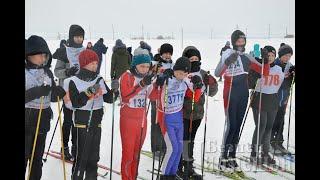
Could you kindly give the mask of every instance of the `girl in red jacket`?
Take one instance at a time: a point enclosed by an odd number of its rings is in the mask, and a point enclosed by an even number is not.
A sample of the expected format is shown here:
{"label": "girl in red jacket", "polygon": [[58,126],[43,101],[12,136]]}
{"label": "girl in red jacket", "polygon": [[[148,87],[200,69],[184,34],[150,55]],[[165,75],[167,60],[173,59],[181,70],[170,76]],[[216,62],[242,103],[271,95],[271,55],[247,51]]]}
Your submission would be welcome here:
{"label": "girl in red jacket", "polygon": [[146,133],[146,129],[147,125],[146,122],[147,115],[146,111],[147,97],[156,97],[156,95],[151,95],[157,92],[156,90],[151,94],[152,88],[153,90],[153,85],[151,85],[153,74],[149,74],[151,58],[146,50],[146,53],[139,54],[134,56],[132,61],[130,70],[122,74],[120,78],[120,94],[121,98],[120,119],[120,129],[122,145],[122,149],[121,172],[122,180],[131,180],[135,179],[137,173],[138,161],[138,157],[139,153],[144,141]]}

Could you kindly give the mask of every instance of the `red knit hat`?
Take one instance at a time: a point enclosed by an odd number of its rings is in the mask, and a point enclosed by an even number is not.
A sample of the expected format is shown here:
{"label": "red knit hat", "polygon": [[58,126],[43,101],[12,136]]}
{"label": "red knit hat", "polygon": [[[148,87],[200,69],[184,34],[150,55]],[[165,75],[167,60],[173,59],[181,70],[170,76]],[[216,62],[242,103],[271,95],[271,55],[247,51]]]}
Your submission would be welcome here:
{"label": "red knit hat", "polygon": [[82,68],[87,65],[95,61],[97,61],[98,63],[99,59],[98,56],[93,50],[87,49],[83,51],[79,54],[79,60],[80,68]]}

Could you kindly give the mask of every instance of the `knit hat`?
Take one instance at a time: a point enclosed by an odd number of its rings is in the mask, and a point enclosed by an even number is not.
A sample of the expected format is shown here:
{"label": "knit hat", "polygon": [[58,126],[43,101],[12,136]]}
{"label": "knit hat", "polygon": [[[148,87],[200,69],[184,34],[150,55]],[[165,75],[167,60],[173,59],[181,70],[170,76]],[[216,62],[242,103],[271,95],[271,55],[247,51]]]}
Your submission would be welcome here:
{"label": "knit hat", "polygon": [[263,48],[267,49],[268,53],[270,52],[274,53],[275,57],[276,55],[276,51],[274,47],[270,46],[266,46]]}
{"label": "knit hat", "polygon": [[234,49],[236,46],[236,41],[241,38],[244,38],[245,42],[246,45],[246,38],[245,34],[241,31],[240,30],[236,30],[232,33],[231,38],[231,42]]}
{"label": "knit hat", "polygon": [[126,49],[126,45],[123,43],[121,39],[117,39],[115,43],[115,47],[114,45],[113,50],[114,51],[118,49],[122,49],[120,48],[125,49]]}
{"label": "knit hat", "polygon": [[174,72],[176,70],[181,70],[185,72],[190,72],[191,66],[189,59],[187,57],[181,56],[183,57],[178,58],[173,67]]}
{"label": "knit hat", "polygon": [[138,48],[134,50],[134,55],[132,59],[131,66],[131,67],[135,67],[137,65],[145,63],[151,63],[151,58],[148,51],[149,50],[143,49],[140,47],[138,47]]}
{"label": "knit hat", "polygon": [[81,26],[73,24],[73,25],[70,26],[69,31],[69,46],[72,47],[82,47],[82,43],[81,45],[75,43],[73,39],[73,37],[78,36],[83,36],[83,39],[85,34],[85,33],[83,28]]}
{"label": "knit hat", "polygon": [[279,48],[278,53],[279,58],[280,58],[284,55],[289,54],[293,55],[293,51],[291,47],[289,45],[285,44],[284,44]]}
{"label": "knit hat", "polygon": [[95,61],[99,61],[98,55],[92,50],[88,49],[84,50],[79,54],[79,60],[80,68],[82,68],[87,65]]}
{"label": "knit hat", "polygon": [[201,60],[201,56],[199,50],[195,49],[190,49],[185,52],[185,57],[189,58],[193,56],[197,56],[199,59],[200,60]]}
{"label": "knit hat", "polygon": [[166,44],[162,44],[160,48],[160,55],[161,55],[165,53],[170,53],[172,56],[173,52],[173,46],[171,44],[165,43]]}
{"label": "knit hat", "polygon": [[145,42],[144,41],[140,41],[140,47],[143,49],[147,49],[150,53],[151,51],[151,46]]}

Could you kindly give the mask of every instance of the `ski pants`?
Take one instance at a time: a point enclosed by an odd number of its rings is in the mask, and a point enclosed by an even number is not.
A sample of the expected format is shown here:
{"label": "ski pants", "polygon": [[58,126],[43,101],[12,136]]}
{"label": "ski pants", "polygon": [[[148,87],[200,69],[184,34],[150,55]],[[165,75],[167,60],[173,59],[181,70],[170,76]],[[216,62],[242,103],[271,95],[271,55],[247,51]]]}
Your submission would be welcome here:
{"label": "ski pants", "polygon": [[[233,158],[235,158],[240,130],[248,102],[248,99],[249,93],[247,88],[245,92],[242,88],[234,90],[236,88],[233,88],[230,98],[228,112],[226,108],[225,110],[226,111],[226,120],[225,124],[224,131],[222,146],[222,158],[223,158],[227,159],[228,157]],[[228,101],[228,91],[224,91],[224,100],[225,108]]]}
{"label": "ski pants", "polygon": [[141,125],[143,118],[130,118],[130,116],[124,116],[121,113],[120,118],[120,128],[122,147],[121,171],[121,176],[122,180],[135,180],[136,174],[137,176],[138,160],[139,154],[145,139],[146,133],[147,122],[145,116],[145,122],[144,127],[145,128],[141,129]]}
{"label": "ski pants", "polygon": [[284,121],[286,110],[286,105],[280,107],[279,108],[276,115],[272,130],[271,137],[271,143],[275,143],[280,145],[284,142],[283,133],[284,125]]}
{"label": "ski pants", "polygon": [[151,148],[152,152],[160,151],[161,152],[164,154],[166,151],[166,145],[162,134],[161,131],[159,124],[156,124],[156,103],[155,101],[151,101]]}
{"label": "ski pants", "polygon": [[[46,139],[47,133],[50,129],[50,122],[52,115],[52,113],[51,108],[47,108],[42,110],[42,114],[41,115],[39,128],[35,148],[32,165],[31,169],[30,180],[40,180],[42,175],[42,168],[43,164],[42,159],[45,148]],[[26,108],[25,111],[25,173],[26,173],[27,166],[29,161],[30,164],[31,160],[32,152],[34,140],[35,140],[36,128],[38,120],[39,111],[38,109]],[[27,169],[27,175],[29,173]]]}
{"label": "ski pants", "polygon": [[[273,125],[277,112],[277,110],[273,110],[275,111],[261,111],[260,119],[259,134],[259,141],[258,139],[259,146],[262,145],[262,151],[265,155],[266,154],[269,152],[271,133]],[[253,112],[254,121],[256,126],[254,131],[252,141],[252,145],[251,147],[253,152],[256,152],[257,138],[258,125],[259,115],[259,110],[255,108],[252,108]]]}
{"label": "ski pants", "polygon": [[[42,158],[44,151],[45,147],[46,137],[47,133],[39,132],[38,134],[33,161],[31,171],[30,180],[40,180],[42,175],[42,167],[43,165]],[[32,151],[35,134],[25,134],[25,170],[26,170],[28,162],[29,161],[31,160]]]}
{"label": "ski pants", "polygon": [[[193,161],[194,159],[193,157],[194,141],[196,134],[197,131],[201,123],[201,119],[193,120],[192,121],[192,126],[191,135],[189,131],[190,123],[190,119],[184,119],[183,123],[184,125],[183,143],[183,155],[182,153],[183,158],[182,159],[186,161]],[[190,134],[191,136],[191,141],[190,138]],[[182,163],[182,162],[183,161],[179,162]]]}
{"label": "ski pants", "polygon": [[[69,147],[68,144],[69,142],[70,132],[72,132],[71,135],[72,147],[76,143],[74,139],[75,133],[76,133],[76,129],[74,129],[73,121],[72,119],[73,111],[65,107],[65,105],[63,105],[63,109],[64,119],[62,128],[63,136],[63,144],[65,148]],[[75,150],[76,149],[72,148],[72,152],[73,156],[75,152]]]}
{"label": "ski pants", "polygon": [[86,128],[79,128],[75,127],[76,133],[76,146],[75,144],[76,150],[75,157],[76,157],[72,167],[72,180],[82,180],[84,176],[84,172],[85,174],[85,180],[96,180],[97,178],[97,171],[98,169],[97,164],[100,158],[99,155],[100,150],[101,132],[101,127],[90,127],[88,133]]}
{"label": "ski pants", "polygon": [[178,167],[183,149],[183,118],[182,111],[179,111],[179,112],[171,114],[166,114],[165,117],[166,132],[164,136],[164,138],[167,148],[166,154],[165,154],[162,166],[162,169],[163,175],[175,175],[178,169]]}
{"label": "ski pants", "polygon": [[[86,180],[97,180],[97,172],[98,168],[97,164],[100,158],[99,153],[100,153],[101,131],[101,122],[103,115],[103,108],[96,110],[92,110],[92,115],[90,118],[90,111],[82,110],[76,110],[75,115],[75,126],[76,136],[74,136],[75,143],[74,146],[76,150],[75,155],[75,159],[73,163],[71,179],[74,180],[83,180],[83,178]],[[88,122],[91,117],[89,128],[87,128]],[[85,173],[85,178],[83,177]]]}

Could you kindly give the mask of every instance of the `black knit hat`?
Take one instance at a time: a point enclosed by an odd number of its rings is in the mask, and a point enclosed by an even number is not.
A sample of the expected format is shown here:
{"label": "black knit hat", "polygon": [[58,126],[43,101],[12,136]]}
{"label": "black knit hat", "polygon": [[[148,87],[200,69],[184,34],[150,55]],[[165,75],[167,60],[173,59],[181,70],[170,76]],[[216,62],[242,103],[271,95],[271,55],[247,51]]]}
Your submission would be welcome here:
{"label": "black knit hat", "polygon": [[173,46],[171,44],[165,43],[166,44],[162,44],[160,48],[160,55],[161,55],[165,53],[170,53],[172,56],[173,52]]}
{"label": "black knit hat", "polygon": [[73,38],[73,37],[78,36],[83,36],[84,39],[85,32],[83,28],[81,26],[73,24],[73,25],[70,26],[69,31],[69,46],[74,47],[79,47],[79,44],[78,46],[74,43]]}
{"label": "black knit hat", "polygon": [[276,51],[274,47],[270,46],[266,46],[263,48],[267,49],[268,54],[270,52],[274,53],[275,57],[276,55]]}
{"label": "black knit hat", "polygon": [[181,57],[177,59],[174,66],[173,65],[173,70],[181,70],[185,72],[190,72],[191,66],[189,59],[185,57]]}
{"label": "black knit hat", "polygon": [[197,56],[199,59],[200,61],[201,59],[201,55],[199,51],[200,50],[194,49],[190,49],[186,51],[185,54],[186,57],[189,58],[193,56]]}
{"label": "black knit hat", "polygon": [[279,48],[278,53],[278,57],[280,58],[284,55],[289,54],[293,55],[293,49],[289,46],[290,45],[284,44]]}
{"label": "black knit hat", "polygon": [[244,38],[245,40],[245,44],[246,42],[246,38],[245,34],[241,31],[240,30],[236,30],[232,33],[231,38],[231,42],[233,47],[237,46],[235,45],[237,40],[241,38]]}

